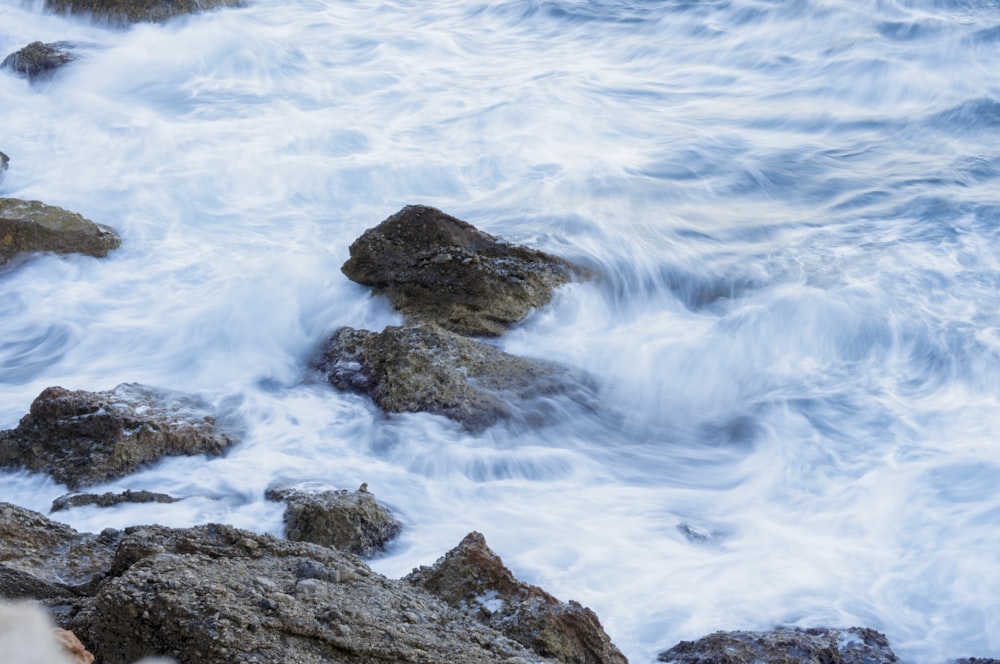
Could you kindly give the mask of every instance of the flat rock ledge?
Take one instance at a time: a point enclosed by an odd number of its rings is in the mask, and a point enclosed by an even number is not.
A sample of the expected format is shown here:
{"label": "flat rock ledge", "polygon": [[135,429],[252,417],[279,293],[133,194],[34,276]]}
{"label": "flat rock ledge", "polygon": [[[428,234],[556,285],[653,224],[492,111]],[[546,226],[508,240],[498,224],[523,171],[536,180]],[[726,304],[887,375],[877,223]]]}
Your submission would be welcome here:
{"label": "flat rock ledge", "polygon": [[33,472],[43,472],[74,490],[127,475],[166,456],[203,454],[219,456],[236,441],[217,430],[216,422],[207,404],[190,395],[129,383],[104,392],[73,391],[60,387],[48,387],[36,399],[15,429],[0,431],[0,468],[25,468]]}
{"label": "flat rock ledge", "polygon": [[518,581],[504,565],[500,557],[489,548],[482,534],[473,532],[432,566],[415,569],[405,580],[444,600],[448,605],[498,631],[544,657],[568,664],[627,664],[627,660],[606,634],[594,612],[575,601],[562,602],[540,588]]}
{"label": "flat rock ledge", "polygon": [[550,301],[554,289],[582,272],[567,261],[537,250],[511,244],[478,230],[470,224],[431,207],[413,205],[408,206],[362,234],[350,247],[350,258],[342,267],[343,273],[353,281],[366,285],[387,296],[392,304],[412,323],[434,323],[448,330],[467,336],[499,336],[537,307]]}
{"label": "flat rock ledge", "polygon": [[314,365],[332,385],[341,389],[367,393],[379,407],[388,413],[426,412],[451,418],[471,431],[481,431],[501,420],[517,417],[533,425],[545,423],[554,397],[569,397],[573,402],[587,404],[593,400],[590,382],[582,372],[553,362],[514,356],[486,343],[466,338],[433,325],[419,326],[390,326],[380,333],[346,327],[338,329],[322,347]]}
{"label": "flat rock ledge", "polygon": [[141,22],[162,22],[179,15],[196,13],[223,7],[241,7],[245,5],[242,0],[45,0],[46,9],[60,13],[68,13],[90,15],[100,20],[119,25]]}
{"label": "flat rock ledge", "polygon": [[53,583],[49,593],[38,599],[62,628],[71,630],[102,664],[127,664],[152,655],[201,664],[321,664],[367,664],[371,662],[421,662],[441,664],[523,664],[552,662],[409,582],[381,577],[351,553],[303,542],[292,542],[215,523],[181,530],[157,526],[141,526],[94,535],[82,534],[15,505],[0,503],[0,570],[17,569],[29,580],[42,573],[41,584],[75,566],[98,571],[90,584],[71,587]]}
{"label": "flat rock ledge", "polygon": [[364,483],[358,490],[304,491],[293,489],[269,489],[264,495],[270,500],[287,503],[284,519],[286,539],[328,546],[366,558],[372,557],[383,551],[386,545],[402,531],[402,525],[385,506],[381,505]]}
{"label": "flat rock ledge", "polygon": [[120,493],[106,492],[102,494],[82,493],[69,493],[54,499],[50,512],[56,512],[75,507],[89,506],[110,507],[124,503],[172,503],[180,500],[166,494],[144,490],[126,490]]}
{"label": "flat rock ledge", "polygon": [[97,224],[76,213],[35,201],[29,201],[12,198],[0,198],[0,267],[18,254],[28,252],[53,252],[59,254],[78,253],[102,258],[121,245],[120,236],[111,228],[102,224]]}
{"label": "flat rock ledge", "polygon": [[76,59],[76,55],[71,51],[72,45],[68,42],[59,42],[45,43],[36,41],[7,56],[0,64],[0,69],[7,69],[32,81],[40,80],[52,75],[59,68]]}

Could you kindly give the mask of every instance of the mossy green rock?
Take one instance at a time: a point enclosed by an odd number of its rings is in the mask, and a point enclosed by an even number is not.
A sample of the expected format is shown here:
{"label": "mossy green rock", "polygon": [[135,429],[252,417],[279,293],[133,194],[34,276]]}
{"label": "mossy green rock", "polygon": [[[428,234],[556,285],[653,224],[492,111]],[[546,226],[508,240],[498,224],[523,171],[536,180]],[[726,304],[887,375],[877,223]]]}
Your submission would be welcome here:
{"label": "mossy green rock", "polygon": [[589,381],[582,373],[557,363],[511,355],[492,345],[464,337],[433,325],[390,327],[379,333],[346,327],[338,329],[323,347],[316,365],[330,383],[339,388],[367,393],[382,410],[393,413],[426,412],[445,416],[460,423],[472,432],[482,430],[505,418],[518,417],[532,422],[545,417],[548,397],[567,395],[578,401],[591,398]]}
{"label": "mossy green rock", "polygon": [[342,267],[342,272],[353,281],[366,285],[387,296],[393,305],[413,323],[433,323],[459,334],[470,336],[499,336],[534,309],[550,301],[554,289],[583,272],[566,261],[537,250],[511,244],[480,231],[470,224],[430,207],[414,205],[406,207],[364,233],[350,247],[350,258]]}
{"label": "mossy green rock", "polygon": [[16,255],[26,252],[52,252],[60,254],[79,253],[101,258],[120,246],[121,240],[117,233],[110,227],[92,222],[79,214],[39,202],[12,198],[0,198],[0,265],[5,264]]}
{"label": "mossy green rock", "polygon": [[188,14],[223,7],[237,7],[244,6],[242,0],[46,0],[46,7],[51,10],[79,14],[90,14],[99,19],[118,24],[142,22],[161,22],[182,14]]}

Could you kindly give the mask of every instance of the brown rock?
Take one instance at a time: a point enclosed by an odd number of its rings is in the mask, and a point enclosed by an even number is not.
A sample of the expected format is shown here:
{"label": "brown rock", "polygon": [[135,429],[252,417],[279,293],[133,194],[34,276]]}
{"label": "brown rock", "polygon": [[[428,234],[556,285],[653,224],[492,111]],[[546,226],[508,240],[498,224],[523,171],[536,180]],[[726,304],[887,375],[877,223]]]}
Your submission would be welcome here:
{"label": "brown rock", "polygon": [[95,659],[93,654],[87,650],[73,632],[59,628],[55,628],[54,632],[56,639],[71,659],[74,664],[93,664]]}
{"label": "brown rock", "polygon": [[288,506],[284,516],[287,539],[294,541],[302,541],[332,547],[364,557],[371,557],[383,550],[386,544],[398,535],[402,527],[387,508],[380,504],[368,490],[365,484],[361,489],[354,491],[341,490],[337,491],[310,492],[291,489],[269,489],[265,494],[268,499],[285,502]]}
{"label": "brown rock", "polygon": [[551,298],[553,289],[569,281],[576,269],[568,262],[540,251],[504,242],[434,208],[423,206],[408,206],[362,234],[350,247],[350,258],[341,269],[348,278],[383,293],[412,323],[434,323],[459,334],[470,336],[497,336],[522,319],[534,308],[546,304]]}
{"label": "brown rock", "polygon": [[71,391],[61,387],[46,388],[32,404],[30,411],[14,430],[0,431],[0,467],[23,467],[35,472],[44,472],[73,489],[124,476],[165,456],[205,454],[219,456],[235,441],[219,432],[206,404],[190,396],[135,384],[122,384],[107,392]]}
{"label": "brown rock", "polygon": [[137,491],[127,490],[120,493],[107,492],[102,494],[78,493],[71,493],[61,496],[53,501],[51,512],[55,512],[74,507],[93,505],[100,507],[109,507],[127,502],[134,503],[171,503],[179,500],[166,494],[142,490]]}
{"label": "brown rock", "polygon": [[193,13],[223,7],[237,7],[244,6],[242,0],[45,0],[45,6],[49,9],[61,13],[88,14],[102,20],[117,24],[123,24],[141,22],[162,22],[178,15]]}
{"label": "brown rock", "polygon": [[590,382],[581,372],[556,363],[510,355],[489,344],[463,337],[433,325],[416,327],[388,327],[380,333],[344,328],[338,329],[323,347],[315,365],[330,383],[341,389],[367,393],[381,409],[391,413],[426,412],[445,416],[460,423],[471,431],[482,430],[506,418],[517,417],[532,424],[545,422],[554,397],[568,397],[571,401],[588,406],[594,402]]}
{"label": "brown rock", "polygon": [[482,534],[473,531],[454,549],[449,552],[432,566],[415,569],[405,580],[418,586],[543,656],[561,662],[576,664],[626,664],[626,658],[612,643],[593,611],[573,601],[566,603],[560,601],[540,588],[518,581],[486,543]]}
{"label": "brown rock", "polygon": [[10,198],[0,198],[0,266],[21,252],[52,252],[60,254],[79,253],[98,257],[106,256],[109,251],[120,246],[120,238],[114,230],[107,226],[94,223],[75,213],[39,202]]}
{"label": "brown rock", "polygon": [[696,641],[683,641],[669,650],[659,654],[658,661],[674,664],[896,664],[899,660],[890,649],[886,636],[872,629],[855,627],[846,629],[779,627],[769,632],[753,632],[745,631],[717,632]]}

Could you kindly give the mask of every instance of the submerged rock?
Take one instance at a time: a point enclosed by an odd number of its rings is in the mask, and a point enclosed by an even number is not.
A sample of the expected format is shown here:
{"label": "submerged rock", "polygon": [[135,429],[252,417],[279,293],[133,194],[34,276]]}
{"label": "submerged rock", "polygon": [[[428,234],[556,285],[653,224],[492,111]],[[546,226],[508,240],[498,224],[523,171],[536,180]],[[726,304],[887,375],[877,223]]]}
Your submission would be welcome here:
{"label": "submerged rock", "polygon": [[51,512],[55,512],[74,507],[93,505],[100,507],[111,507],[125,502],[136,503],[172,503],[180,500],[165,494],[143,490],[137,491],[127,490],[120,493],[107,492],[102,494],[80,493],[72,493],[61,496],[53,501]]}
{"label": "submerged rock", "polygon": [[414,327],[388,327],[380,333],[344,327],[336,331],[324,345],[315,364],[330,383],[341,389],[358,391],[368,394],[380,408],[390,413],[425,412],[446,416],[473,431],[481,430],[514,415],[530,420],[543,420],[550,405],[545,399],[559,394],[586,403],[591,397],[586,377],[580,372],[556,363],[510,355],[489,344],[466,338],[432,325]]}
{"label": "submerged rock", "polygon": [[68,42],[60,42],[46,43],[35,41],[16,52],[9,55],[0,63],[0,68],[10,70],[32,81],[50,76],[57,69],[77,58],[69,49],[73,46]]}
{"label": "submerged rock", "polygon": [[534,308],[546,304],[551,298],[554,288],[569,281],[576,269],[568,262],[540,251],[504,242],[434,208],[423,206],[408,206],[365,232],[350,247],[350,259],[341,267],[344,274],[353,281],[369,286],[386,295],[394,306],[412,322],[437,324],[456,333],[471,336],[497,336],[522,319]]}
{"label": "submerged rock", "polygon": [[426,590],[459,610],[506,635],[544,657],[569,664],[626,664],[627,660],[606,635],[595,613],[574,601],[562,602],[540,588],[518,581],[486,543],[482,534],[473,532],[432,566],[415,569],[405,580]]}
{"label": "submerged rock", "polygon": [[54,252],[60,254],[78,253],[99,257],[106,256],[110,250],[118,248],[121,242],[117,233],[110,227],[92,222],[75,213],[39,202],[10,198],[0,198],[0,266],[21,252]]}
{"label": "submerged rock", "polygon": [[292,489],[270,489],[265,494],[268,499],[285,502],[288,506],[284,516],[288,540],[308,542],[332,547],[364,557],[371,557],[383,550],[386,544],[398,535],[402,527],[387,508],[377,502],[365,486],[356,491],[339,490],[335,491],[309,492]]}
{"label": "submerged rock", "polygon": [[234,441],[219,431],[206,403],[190,396],[136,384],[122,384],[107,392],[71,391],[61,387],[48,387],[32,403],[29,414],[22,418],[17,428],[0,432],[0,467],[23,467],[34,472],[45,472],[71,489],[75,489],[124,476],[165,456],[205,454],[215,456],[221,455]]}
{"label": "submerged rock", "polygon": [[888,638],[873,629],[855,627],[846,629],[779,627],[767,632],[736,631],[715,633],[695,641],[683,641],[672,648],[658,655],[658,661],[673,664],[892,664],[899,661],[889,647]]}
{"label": "submerged rock", "polygon": [[140,22],[161,22],[178,15],[194,13],[222,7],[242,7],[245,3],[241,0],[44,0],[47,9],[62,13],[88,14],[102,20],[117,24],[124,24]]}

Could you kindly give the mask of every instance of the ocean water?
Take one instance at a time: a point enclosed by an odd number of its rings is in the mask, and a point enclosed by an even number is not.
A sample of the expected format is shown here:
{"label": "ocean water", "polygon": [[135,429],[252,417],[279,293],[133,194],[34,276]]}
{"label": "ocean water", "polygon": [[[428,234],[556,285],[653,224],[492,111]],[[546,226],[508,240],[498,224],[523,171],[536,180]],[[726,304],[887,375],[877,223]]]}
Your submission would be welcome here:
{"label": "ocean water", "polygon": [[[149,522],[181,527],[215,520],[280,535],[282,506],[263,499],[268,486],[353,489],[363,482],[406,523],[402,537],[372,566],[391,577],[432,561],[477,529],[520,578],[591,607],[632,662],[649,662],[665,647],[721,629],[864,625],[885,632],[905,662],[933,664],[958,656],[1000,657],[1000,179],[1000,4],[991,0],[391,0],[250,0],[248,6],[124,29],[46,12],[35,2],[0,0],[0,57],[36,40],[74,42],[80,58],[39,84],[0,71],[0,148],[12,158],[0,195],[42,200],[119,229],[124,246],[106,259],[38,255],[0,271],[0,428],[13,428],[45,386],[100,390],[133,381],[201,395],[241,429],[241,442],[222,459],[178,458],[92,490],[150,489],[185,498],[176,504],[72,509],[56,518],[86,532]],[[385,416],[361,395],[340,393],[310,378],[306,361],[328,334],[341,325],[377,330],[401,320],[387,303],[339,273],[352,240],[411,202],[432,205],[503,237],[592,267],[595,278],[560,288],[552,303],[494,342],[510,352],[559,360],[589,373],[599,400],[589,411],[554,399],[542,426],[502,425],[473,436],[443,418],[422,414]],[[40,475],[0,472],[0,498],[43,512],[67,489]]]}

